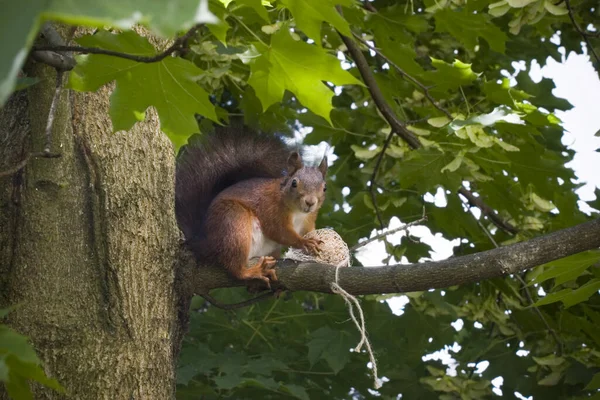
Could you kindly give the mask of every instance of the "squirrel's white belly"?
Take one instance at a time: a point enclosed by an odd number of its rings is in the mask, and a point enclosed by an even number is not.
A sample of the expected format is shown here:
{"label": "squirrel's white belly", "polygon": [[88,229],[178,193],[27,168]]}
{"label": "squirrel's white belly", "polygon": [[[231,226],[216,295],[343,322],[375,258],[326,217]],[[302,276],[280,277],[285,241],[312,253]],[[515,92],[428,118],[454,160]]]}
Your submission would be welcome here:
{"label": "squirrel's white belly", "polygon": [[261,228],[260,221],[256,218],[254,218],[252,228],[252,238],[251,249],[249,255],[249,259],[254,257],[258,257],[270,255],[279,248],[279,244],[276,242],[267,238],[263,233]]}
{"label": "squirrel's white belly", "polygon": [[303,236],[306,232],[302,231],[304,227],[305,221],[307,217],[307,214],[302,212],[297,212],[292,215],[292,222],[294,230],[301,236]]}

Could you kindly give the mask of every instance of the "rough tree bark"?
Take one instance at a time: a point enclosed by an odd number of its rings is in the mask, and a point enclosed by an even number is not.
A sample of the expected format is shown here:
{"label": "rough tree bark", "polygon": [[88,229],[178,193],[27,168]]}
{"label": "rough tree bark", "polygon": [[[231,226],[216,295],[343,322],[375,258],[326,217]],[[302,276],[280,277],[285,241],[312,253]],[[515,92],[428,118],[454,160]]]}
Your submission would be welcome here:
{"label": "rough tree bark", "polygon": [[[174,215],[174,152],[169,140],[160,131],[157,115],[150,110],[145,122],[136,124],[130,131],[113,134],[109,114],[109,96],[112,89],[105,87],[94,93],[83,94],[65,90],[61,94],[53,129],[52,151],[61,153],[61,159],[31,158],[23,170],[12,176],[0,178],[0,262],[1,306],[20,304],[7,321],[18,331],[29,336],[44,362],[45,370],[65,387],[69,398],[100,399],[166,399],[173,398],[175,361],[173,338],[179,336],[176,314],[177,300],[174,294],[174,266],[178,244],[178,232]],[[55,84],[55,70],[37,64],[31,72],[42,79],[37,85],[14,95],[0,113],[0,171],[14,166],[30,152],[42,151],[44,144],[44,131]],[[56,393],[36,388],[36,398],[56,398]]]}

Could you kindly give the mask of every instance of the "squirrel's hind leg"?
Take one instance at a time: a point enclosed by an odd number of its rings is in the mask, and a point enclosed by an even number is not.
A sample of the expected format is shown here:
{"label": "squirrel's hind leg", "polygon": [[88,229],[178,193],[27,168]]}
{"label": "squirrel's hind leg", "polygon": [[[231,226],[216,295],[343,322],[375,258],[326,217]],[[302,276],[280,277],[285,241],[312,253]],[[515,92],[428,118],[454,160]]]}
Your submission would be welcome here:
{"label": "squirrel's hind leg", "polygon": [[272,269],[276,262],[272,256],[261,256],[254,265],[247,267],[252,245],[252,237],[253,225],[255,217],[251,211],[235,201],[217,200],[210,207],[206,225],[209,241],[207,245],[213,249],[217,262],[226,268],[238,280],[251,280],[256,279],[262,281],[270,288],[270,280],[277,280],[276,272]]}

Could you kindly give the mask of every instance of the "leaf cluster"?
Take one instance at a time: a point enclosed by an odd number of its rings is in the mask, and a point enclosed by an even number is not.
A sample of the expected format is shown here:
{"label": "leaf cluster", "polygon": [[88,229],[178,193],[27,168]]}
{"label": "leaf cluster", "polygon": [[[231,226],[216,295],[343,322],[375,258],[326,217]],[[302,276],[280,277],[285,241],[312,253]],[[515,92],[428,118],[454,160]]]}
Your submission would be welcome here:
{"label": "leaf cluster", "polygon": [[[552,80],[532,81],[527,71],[515,70],[514,61],[522,61],[526,68],[560,56],[556,38],[567,51],[581,52],[581,36],[572,26],[565,4],[539,0],[430,0],[357,2],[346,0],[222,0],[165,2],[127,1],[96,3],[63,1],[35,2],[26,11],[12,5],[3,8],[1,29],[16,39],[2,44],[6,56],[0,63],[0,101],[10,95],[38,27],[47,20],[99,28],[94,34],[76,35],[76,44],[142,56],[158,55],[164,48],[128,27],[138,22],[155,34],[167,38],[202,23],[183,50],[150,64],[103,54],[80,54],[68,82],[70,90],[91,91],[114,81],[110,113],[115,130],[125,130],[144,117],[149,106],[157,109],[162,129],[179,149],[193,133],[211,132],[215,124],[244,123],[257,129],[291,136],[300,132],[308,146],[328,142],[335,156],[329,171],[328,200],[320,215],[319,226],[332,226],[351,245],[378,228],[377,209],[385,226],[397,217],[406,223],[419,218],[425,205],[429,231],[454,243],[454,255],[474,253],[577,224],[595,216],[579,211],[575,172],[566,166],[575,155],[560,141],[564,130],[555,112],[570,110],[569,102],[554,96]],[[366,355],[350,351],[358,341],[341,298],[302,292],[230,314],[196,301],[178,372],[178,397],[183,398],[395,398],[488,398],[492,393],[492,379],[503,377],[502,397],[513,398],[515,392],[543,399],[584,398],[598,394],[600,365],[598,252],[589,252],[538,267],[526,275],[410,295],[402,313],[389,307],[398,298],[367,296],[361,301],[384,386],[373,392]],[[391,132],[339,34],[353,38],[360,47],[385,102],[422,145],[416,150]],[[404,236],[398,241],[386,240],[381,262],[415,262],[433,257],[431,245],[414,236]],[[571,1],[578,25],[597,28],[600,9],[592,0]],[[519,232],[507,233],[456,192],[463,186]],[[245,296],[237,290],[221,290],[221,300],[232,303]],[[454,359],[450,366],[430,356],[443,349]],[[23,84],[36,84],[32,77],[24,77]],[[598,199],[589,205],[599,211]]]}

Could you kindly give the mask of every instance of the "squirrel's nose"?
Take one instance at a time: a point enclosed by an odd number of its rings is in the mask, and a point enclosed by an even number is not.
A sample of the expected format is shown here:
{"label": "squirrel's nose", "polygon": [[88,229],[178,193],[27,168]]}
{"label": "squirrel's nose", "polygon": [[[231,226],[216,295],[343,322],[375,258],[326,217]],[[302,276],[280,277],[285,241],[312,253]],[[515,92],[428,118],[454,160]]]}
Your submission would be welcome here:
{"label": "squirrel's nose", "polygon": [[316,199],[312,198],[309,198],[305,199],[305,201],[306,204],[309,208],[315,205],[316,203]]}

